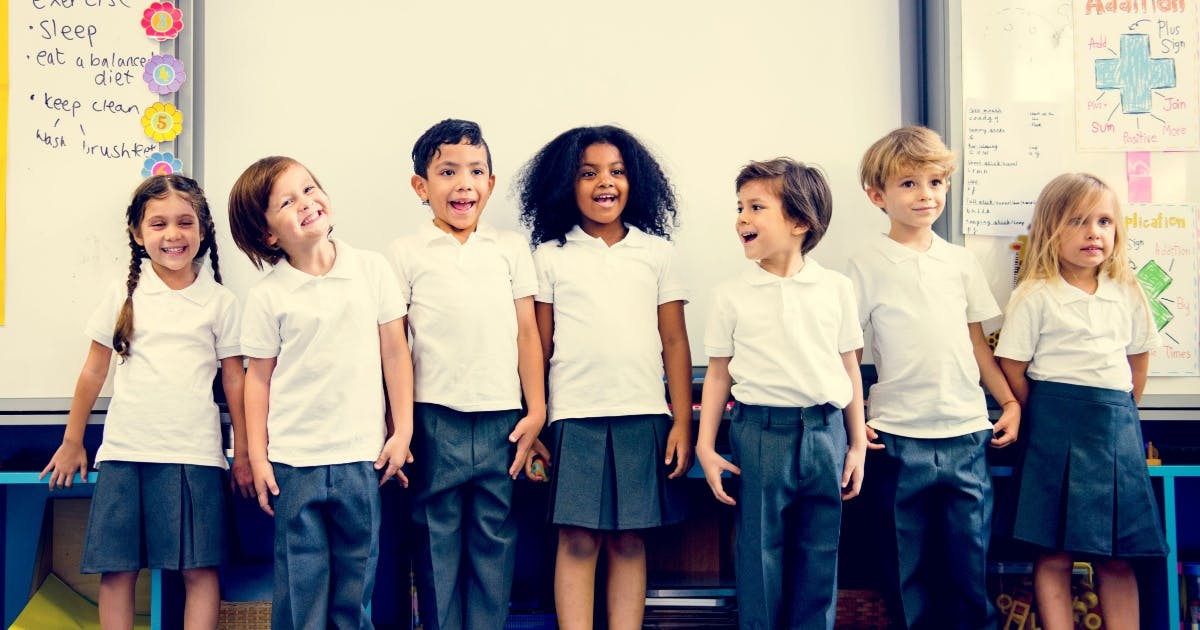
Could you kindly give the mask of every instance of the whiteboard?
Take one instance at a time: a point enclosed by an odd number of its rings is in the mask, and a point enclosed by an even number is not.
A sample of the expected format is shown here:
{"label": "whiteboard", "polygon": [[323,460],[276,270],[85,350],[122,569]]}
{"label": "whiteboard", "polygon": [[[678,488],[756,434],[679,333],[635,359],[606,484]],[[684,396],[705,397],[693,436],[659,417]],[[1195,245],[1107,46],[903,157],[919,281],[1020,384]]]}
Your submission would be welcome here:
{"label": "whiteboard", "polygon": [[[619,124],[640,137],[661,160],[679,195],[680,226],[675,236],[692,294],[687,314],[694,364],[705,365],[702,342],[710,288],[748,265],[734,236],[734,177],[745,161],[787,155],[824,167],[835,195],[832,227],[814,255],[825,265],[839,270],[864,234],[886,230],[884,216],[868,203],[857,182],[857,160],[873,140],[901,123],[901,45],[896,2],[818,3],[775,1],[684,7],[677,4],[620,0],[597,6],[539,0],[522,3],[467,2],[455,3],[372,2],[348,4],[311,0],[262,0],[254,2],[183,3],[197,14],[184,35],[196,34],[189,70],[195,102],[183,138],[195,133],[195,163],[184,168],[201,180],[214,210],[224,277],[240,300],[260,274],[232,244],[225,209],[230,188],[244,167],[267,154],[291,155],[313,169],[333,199],[337,235],[360,248],[379,250],[429,217],[409,187],[411,145],[424,129],[447,116],[479,121],[494,155],[497,186],[483,217],[495,226],[520,230],[511,185],[520,166],[554,136],[574,125]],[[59,156],[42,156],[17,140],[43,119],[25,114],[14,87],[8,225],[8,324],[0,327],[0,401],[19,408],[64,408],[87,350],[83,326],[105,286],[124,275],[128,261],[122,222],[125,205],[139,177],[125,169]],[[13,55],[23,57],[26,16],[30,3],[11,3]],[[13,86],[21,82],[19,60],[13,60]],[[130,41],[148,49],[156,44],[136,37]]]}
{"label": "whiteboard", "polygon": [[69,398],[89,345],[82,330],[103,289],[124,276],[130,260],[123,216],[148,154],[162,149],[191,161],[187,133],[175,142],[155,143],[142,132],[140,120],[147,107],[162,99],[191,110],[191,93],[159,97],[142,80],[143,67],[132,61],[167,52],[183,57],[191,44],[190,12],[184,12],[185,29],[178,40],[161,44],[147,37],[140,25],[145,5],[119,0],[9,2],[9,66],[6,271],[6,316],[0,332],[0,399]]}
{"label": "whiteboard", "polygon": [[[901,122],[899,8],[895,2],[815,3],[784,1],[692,5],[621,0],[592,6],[561,2],[357,3],[274,1],[205,4],[204,184],[214,204],[222,204],[239,173],[256,159],[273,154],[293,156],[312,169],[332,198],[337,235],[359,247],[378,250],[430,217],[410,188],[412,143],[429,125],[449,116],[479,122],[493,154],[497,185],[483,218],[496,226],[520,230],[511,184],[519,167],[556,134],[578,125],[618,124],[641,138],[661,160],[678,193],[680,227],[675,236],[692,296],[686,312],[694,364],[707,364],[702,343],[711,287],[748,266],[734,233],[736,172],[749,160],[787,155],[822,166],[831,183],[835,205],[831,229],[813,255],[823,264],[840,271],[864,235],[886,230],[886,218],[865,198],[857,179],[857,164],[866,146]],[[241,297],[259,275],[234,247],[222,216],[220,248],[228,285]]]}
{"label": "whiteboard", "polygon": [[[1125,152],[1086,152],[1075,150],[1074,59],[1071,3],[1066,1],[1026,0],[1006,0],[991,2],[958,1],[953,3],[951,32],[961,33],[961,40],[954,43],[961,54],[961,67],[950,71],[962,80],[952,97],[960,107],[952,136],[963,138],[962,106],[966,101],[991,100],[1056,103],[1065,119],[1058,142],[1068,149],[1054,170],[1045,174],[1045,182],[1061,172],[1082,171],[1094,173],[1114,188],[1123,203],[1128,200]],[[1154,203],[1200,203],[1200,152],[1154,152],[1151,157]],[[987,272],[993,293],[1003,306],[1011,292],[1012,252],[1009,247],[1013,238],[966,236],[965,243],[979,258]],[[1155,377],[1150,379],[1145,392],[1148,397],[1187,395],[1192,406],[1200,399],[1200,377]],[[961,139],[955,148],[961,152]]]}

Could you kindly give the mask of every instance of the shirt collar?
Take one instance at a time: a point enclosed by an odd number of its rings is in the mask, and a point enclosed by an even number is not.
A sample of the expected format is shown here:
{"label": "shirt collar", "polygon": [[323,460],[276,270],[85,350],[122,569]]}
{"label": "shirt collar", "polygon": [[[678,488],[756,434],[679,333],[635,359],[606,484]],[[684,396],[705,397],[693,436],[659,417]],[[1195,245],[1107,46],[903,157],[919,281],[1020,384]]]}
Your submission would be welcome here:
{"label": "shirt collar", "polygon": [[201,263],[193,261],[192,265],[196,275],[195,280],[188,286],[179,290],[174,290],[167,286],[154,270],[150,258],[141,260],[141,269],[138,281],[138,289],[145,294],[174,293],[185,298],[198,305],[204,305],[211,297],[215,290],[216,284],[207,268]]}
{"label": "shirt collar", "polygon": [[814,259],[808,256],[804,256],[804,265],[800,271],[788,277],[778,276],[763,269],[756,263],[742,274],[742,278],[752,286],[761,286],[775,283],[792,282],[803,284],[812,284],[819,281],[819,277],[824,268]]}
{"label": "shirt collar", "polygon": [[[627,232],[626,236],[620,241],[612,245],[611,248],[622,247],[645,247],[648,243],[651,237],[647,234],[634,226],[626,224]],[[576,241],[595,244],[608,248],[609,246],[600,238],[591,236],[584,231],[579,225],[575,225],[571,230],[566,233],[565,237],[567,241]]]}
{"label": "shirt collar", "polygon": [[353,249],[339,239],[331,238],[335,248],[335,258],[332,268],[323,276],[314,276],[299,270],[292,266],[286,258],[275,264],[271,271],[272,275],[277,275],[285,290],[291,292],[321,277],[346,279],[354,277],[350,269],[355,253]]}
{"label": "shirt collar", "polygon": [[930,247],[924,252],[917,251],[893,240],[885,234],[881,234],[877,249],[892,263],[899,263],[923,255],[936,260],[943,261],[950,261],[950,245],[935,232],[932,236]]}
{"label": "shirt collar", "polygon": [[1060,276],[1046,281],[1047,288],[1056,301],[1064,305],[1086,300],[1094,297],[1100,299],[1112,302],[1120,302],[1122,297],[1119,285],[1111,279],[1105,273],[1101,272],[1098,279],[1098,286],[1095,294],[1089,294],[1069,283]]}
{"label": "shirt collar", "polygon": [[[432,244],[443,240],[458,245],[465,245],[466,243],[459,243],[455,237],[437,227],[431,220],[422,224],[418,229],[418,233],[425,244]],[[482,240],[494,242],[497,240],[497,230],[485,223],[479,222],[475,230],[468,239],[467,244],[473,240]]]}

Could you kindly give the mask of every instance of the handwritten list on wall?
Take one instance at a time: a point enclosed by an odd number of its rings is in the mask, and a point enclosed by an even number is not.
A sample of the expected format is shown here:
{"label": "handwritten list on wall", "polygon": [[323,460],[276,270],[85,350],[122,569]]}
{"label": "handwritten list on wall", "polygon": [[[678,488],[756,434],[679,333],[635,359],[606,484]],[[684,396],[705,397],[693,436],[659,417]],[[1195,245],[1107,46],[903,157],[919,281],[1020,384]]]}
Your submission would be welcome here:
{"label": "handwritten list on wall", "polygon": [[1064,130],[1060,108],[1054,104],[969,101],[966,105],[964,120],[965,124],[963,191],[963,229],[965,234],[978,235],[1014,236],[1026,233],[1038,192],[1062,162]]}
{"label": "handwritten list on wall", "polygon": [[[6,325],[18,327],[32,318],[56,317],[44,313],[70,307],[90,308],[96,289],[109,283],[112,270],[129,259],[123,229],[123,212],[133,189],[140,180],[142,165],[160,146],[145,134],[140,121],[147,107],[159,100],[142,79],[144,63],[161,48],[159,43],[149,38],[140,24],[145,8],[140,0],[9,0],[7,53],[9,58],[7,188],[5,197],[8,234],[22,234],[20,247],[9,241],[5,285],[8,297]],[[39,288],[48,275],[68,274],[73,292],[53,308]],[[38,243],[55,252],[54,257],[17,255]],[[70,234],[86,235],[83,239],[65,239],[59,226],[70,223]],[[33,309],[29,295],[43,307]]]}

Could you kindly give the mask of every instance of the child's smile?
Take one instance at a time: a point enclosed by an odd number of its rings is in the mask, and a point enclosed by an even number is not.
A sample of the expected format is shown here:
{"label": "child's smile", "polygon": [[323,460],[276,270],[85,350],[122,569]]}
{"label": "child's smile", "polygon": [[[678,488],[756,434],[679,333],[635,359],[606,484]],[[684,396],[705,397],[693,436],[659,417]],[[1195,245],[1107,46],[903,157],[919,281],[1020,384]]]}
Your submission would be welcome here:
{"label": "child's smile", "polygon": [[191,266],[202,239],[201,231],[196,213],[190,202],[178,194],[171,194],[164,198],[153,199],[146,203],[143,217],[134,234],[135,241],[145,249],[155,271],[168,287],[177,290],[190,285],[195,278],[195,273]]}
{"label": "child's smile", "polygon": [[473,145],[465,140],[457,144],[442,144],[427,168],[427,177],[413,176],[411,183],[418,196],[428,203],[433,213],[433,222],[439,229],[454,236],[460,243],[464,243],[475,230],[495,182],[495,176],[491,174],[487,162],[487,148],[483,145]]}
{"label": "child's smile", "polygon": [[329,199],[322,189],[318,187],[308,170],[299,164],[292,164],[276,178],[269,195],[266,216],[268,231],[268,244],[277,245],[285,251],[308,242],[326,240],[331,229],[331,212]]}
{"label": "child's smile", "polygon": [[629,184],[620,151],[613,145],[605,143],[588,145],[583,154],[575,183],[576,202],[581,214],[580,227],[590,235],[597,236],[608,229],[619,228],[623,235],[624,228],[619,219],[627,203]]}

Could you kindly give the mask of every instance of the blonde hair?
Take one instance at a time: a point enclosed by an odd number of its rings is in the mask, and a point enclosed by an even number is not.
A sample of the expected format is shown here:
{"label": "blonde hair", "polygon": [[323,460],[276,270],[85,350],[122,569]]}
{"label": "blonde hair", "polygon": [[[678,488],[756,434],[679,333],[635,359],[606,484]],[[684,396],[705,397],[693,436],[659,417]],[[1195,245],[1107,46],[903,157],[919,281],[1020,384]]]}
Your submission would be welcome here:
{"label": "blonde hair", "polygon": [[1116,193],[1098,177],[1085,173],[1068,173],[1057,176],[1046,185],[1038,196],[1030,229],[1029,248],[1018,277],[1019,282],[1038,279],[1055,280],[1060,277],[1059,249],[1063,238],[1078,227],[1071,225],[1073,219],[1086,217],[1104,199],[1113,207],[1115,235],[1111,255],[1100,265],[1099,272],[1122,284],[1137,284],[1131,269],[1126,250],[1128,237],[1124,218]]}
{"label": "blonde hair", "polygon": [[917,167],[932,166],[943,169],[945,177],[949,177],[955,170],[955,156],[945,145],[940,136],[932,130],[921,126],[905,126],[892,131],[871,145],[864,154],[860,164],[860,180],[864,189],[873,188],[881,190],[885,187],[887,180],[903,169]]}
{"label": "blonde hair", "polygon": [[1080,228],[1072,223],[1073,219],[1086,218],[1102,201],[1110,202],[1114,216],[1114,241],[1111,253],[1097,271],[1119,284],[1136,287],[1139,296],[1146,299],[1133,273],[1127,253],[1128,238],[1126,224],[1117,195],[1104,181],[1093,175],[1085,173],[1066,173],[1053,178],[1042,190],[1037,198],[1024,260],[1018,275],[1018,285],[1007,306],[1009,310],[1025,296],[1036,281],[1061,282],[1059,254],[1061,241],[1072,231]]}

